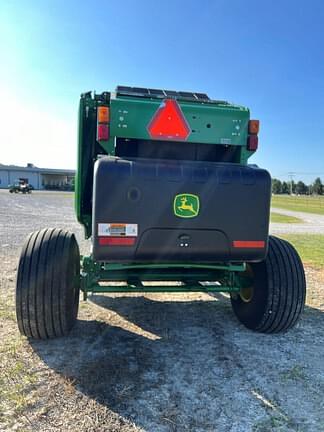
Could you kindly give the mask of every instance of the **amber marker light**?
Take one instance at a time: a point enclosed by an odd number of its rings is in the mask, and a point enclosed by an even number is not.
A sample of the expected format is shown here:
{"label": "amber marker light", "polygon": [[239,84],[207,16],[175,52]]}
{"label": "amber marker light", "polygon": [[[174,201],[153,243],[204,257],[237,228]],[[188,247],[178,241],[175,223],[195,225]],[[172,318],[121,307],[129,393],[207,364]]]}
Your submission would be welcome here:
{"label": "amber marker light", "polygon": [[102,106],[98,108],[98,123],[108,123],[109,121],[109,108],[105,106]]}
{"label": "amber marker light", "polygon": [[248,130],[249,134],[258,134],[259,130],[260,123],[259,120],[251,120],[249,121]]}

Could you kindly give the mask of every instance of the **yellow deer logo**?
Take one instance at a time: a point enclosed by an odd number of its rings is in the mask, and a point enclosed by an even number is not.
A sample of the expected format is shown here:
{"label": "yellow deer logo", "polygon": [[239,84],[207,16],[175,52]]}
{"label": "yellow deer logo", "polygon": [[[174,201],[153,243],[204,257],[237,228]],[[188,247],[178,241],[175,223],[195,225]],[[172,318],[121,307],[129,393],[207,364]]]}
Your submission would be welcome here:
{"label": "yellow deer logo", "polygon": [[186,218],[194,217],[198,215],[199,211],[199,197],[195,195],[191,194],[178,194],[174,199],[174,214],[179,217]]}
{"label": "yellow deer logo", "polygon": [[194,213],[193,204],[187,204],[188,200],[187,197],[183,197],[179,200],[181,201],[181,205],[179,206],[178,207],[179,210],[187,210],[193,213]]}

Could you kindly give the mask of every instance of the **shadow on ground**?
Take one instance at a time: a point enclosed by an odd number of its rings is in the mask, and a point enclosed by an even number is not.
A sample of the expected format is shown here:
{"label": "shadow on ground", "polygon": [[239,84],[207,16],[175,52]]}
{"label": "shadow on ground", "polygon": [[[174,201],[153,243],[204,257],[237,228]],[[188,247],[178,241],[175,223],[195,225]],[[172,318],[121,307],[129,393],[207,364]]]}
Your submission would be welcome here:
{"label": "shadow on ground", "polygon": [[[322,402],[323,382],[322,360],[324,343],[323,336],[319,336],[318,327],[323,321],[323,312],[307,307],[303,319],[296,328],[283,335],[264,335],[250,332],[238,323],[231,310],[230,301],[219,294],[206,300],[177,301],[176,294],[173,301],[162,301],[144,297],[115,297],[100,295],[91,297],[91,305],[97,320],[79,320],[69,337],[58,340],[31,343],[34,350],[49,367],[71,380],[76,389],[147,431],[229,431],[270,430],[275,421],[284,430],[312,430],[308,426],[323,421],[323,412],[320,407]],[[314,337],[318,348],[314,354]]]}

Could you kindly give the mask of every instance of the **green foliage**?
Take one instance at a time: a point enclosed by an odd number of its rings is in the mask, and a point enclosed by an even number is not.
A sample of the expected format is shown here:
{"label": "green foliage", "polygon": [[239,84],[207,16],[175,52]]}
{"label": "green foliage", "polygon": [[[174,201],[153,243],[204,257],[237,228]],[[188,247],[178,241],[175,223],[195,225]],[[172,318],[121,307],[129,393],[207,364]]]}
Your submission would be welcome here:
{"label": "green foliage", "polygon": [[306,185],[303,181],[299,181],[296,183],[292,180],[288,182],[284,181],[274,178],[272,180],[272,193],[276,195],[283,194],[287,194],[308,195],[312,194],[317,195],[324,195],[324,186],[321,179],[318,176],[312,184]]}
{"label": "green foliage", "polygon": [[290,192],[290,190],[287,182],[283,181],[282,184],[282,192],[280,193],[285,194],[289,194]]}
{"label": "green foliage", "polygon": [[318,178],[320,177],[316,178],[313,184],[313,193],[319,195],[323,195],[324,190],[322,182],[320,178]]}
{"label": "green foliage", "polygon": [[301,195],[307,194],[308,190],[308,189],[305,183],[301,181],[297,181],[299,182],[296,185],[296,194]]}
{"label": "green foliage", "polygon": [[281,181],[275,178],[273,179],[272,180],[272,193],[275,194],[281,194],[282,192],[282,185]]}

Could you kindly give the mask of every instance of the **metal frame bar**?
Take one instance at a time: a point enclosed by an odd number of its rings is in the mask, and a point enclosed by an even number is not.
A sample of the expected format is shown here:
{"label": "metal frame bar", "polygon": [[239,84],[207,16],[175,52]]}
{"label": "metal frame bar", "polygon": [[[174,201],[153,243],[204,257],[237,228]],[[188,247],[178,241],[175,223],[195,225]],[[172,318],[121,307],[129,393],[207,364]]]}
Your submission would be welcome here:
{"label": "metal frame bar", "polygon": [[[81,263],[80,286],[86,301],[88,293],[123,293],[127,292],[148,293],[179,292],[239,292],[242,287],[246,284],[246,276],[243,275],[246,269],[245,263],[239,264],[217,264],[213,265],[205,264],[189,264],[183,263],[173,264],[135,264],[131,265],[104,263],[94,261],[91,256],[81,257]],[[162,282],[157,285],[145,285],[144,282],[154,282]],[[123,282],[123,285],[116,284],[116,282]],[[173,285],[169,282],[177,282]]]}

